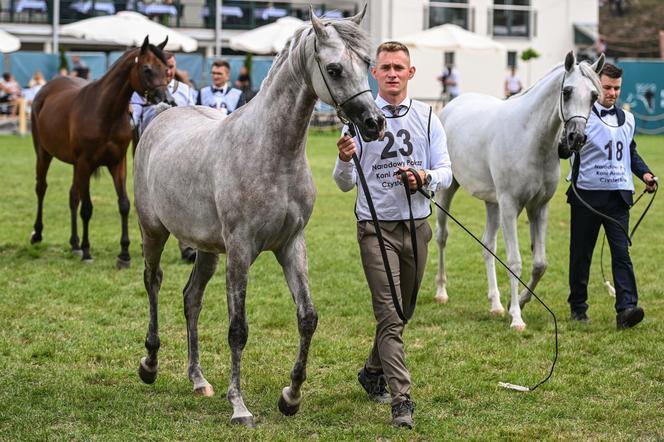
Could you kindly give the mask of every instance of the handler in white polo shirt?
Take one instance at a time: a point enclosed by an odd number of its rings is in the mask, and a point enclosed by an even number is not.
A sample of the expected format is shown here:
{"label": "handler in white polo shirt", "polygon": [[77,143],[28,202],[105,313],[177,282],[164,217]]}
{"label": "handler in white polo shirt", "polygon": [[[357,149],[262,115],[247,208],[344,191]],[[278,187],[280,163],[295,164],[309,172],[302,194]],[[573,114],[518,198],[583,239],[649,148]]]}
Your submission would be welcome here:
{"label": "handler in white polo shirt", "polygon": [[[428,244],[433,234],[427,219],[431,212],[429,201],[418,192],[411,196],[413,216],[415,220],[417,260],[414,256],[409,227],[409,209],[404,187],[400,180],[399,170],[415,169],[425,188],[430,191],[449,187],[452,181],[452,174],[444,130],[440,121],[432,112],[431,106],[408,98],[407,85],[415,73],[407,47],[397,42],[385,42],[378,47],[373,75],[378,81],[379,92],[375,102],[383,110],[387,123],[384,139],[363,144],[359,137],[342,136],[337,143],[339,154],[333,176],[341,191],[349,191],[358,184],[357,172],[351,158],[356,151],[365,175],[384,239],[398,297],[404,310],[410,305],[414,290],[421,280],[427,258]],[[363,266],[371,293],[376,326],[375,340],[365,364],[357,378],[373,401],[392,403],[392,425],[412,428],[414,404],[411,398],[411,380],[405,361],[403,338],[404,323],[396,311],[366,196],[361,186],[358,187],[355,211],[358,220],[357,231]],[[417,182],[412,172],[408,172],[409,187],[417,190]]]}

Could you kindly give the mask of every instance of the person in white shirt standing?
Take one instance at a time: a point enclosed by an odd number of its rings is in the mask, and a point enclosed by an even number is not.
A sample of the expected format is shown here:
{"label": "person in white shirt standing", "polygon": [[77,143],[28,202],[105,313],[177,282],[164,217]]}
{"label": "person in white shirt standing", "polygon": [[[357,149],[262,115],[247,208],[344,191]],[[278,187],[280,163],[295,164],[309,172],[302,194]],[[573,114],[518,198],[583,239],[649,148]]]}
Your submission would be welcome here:
{"label": "person in white shirt standing", "polygon": [[[160,103],[156,105],[148,105],[146,99],[134,92],[130,100],[131,111],[132,115],[132,122],[134,126],[134,146],[136,146],[141,135],[150,123],[158,114],[171,107],[173,103]],[[195,90],[185,83],[179,81],[175,78],[177,69],[177,65],[175,55],[171,52],[164,51],[167,64],[166,78],[168,82],[168,90],[176,106],[195,106]],[[182,260],[194,263],[196,256],[196,251],[183,242],[179,242]]]}
{"label": "person in white shirt standing", "polygon": [[228,115],[247,102],[242,91],[230,86],[230,66],[225,60],[214,60],[211,71],[212,85],[202,88],[198,96],[197,104],[218,109]]}
{"label": "person in white shirt standing", "polygon": [[[449,187],[452,181],[452,174],[444,130],[440,121],[432,112],[431,107],[408,97],[408,83],[415,75],[415,67],[411,65],[408,48],[399,42],[386,42],[377,47],[375,67],[371,70],[378,83],[379,93],[374,102],[385,114],[387,125],[384,140],[363,143],[360,137],[351,137],[344,133],[337,142],[339,154],[333,176],[339,188],[346,192],[358,186],[355,213],[358,220],[357,231],[363,266],[371,293],[376,326],[375,341],[365,364],[358,374],[358,380],[373,401],[392,404],[392,425],[412,428],[414,404],[411,398],[411,380],[405,361],[403,333],[405,323],[398,313],[393,299],[376,232],[376,226],[382,231],[397,298],[406,311],[415,295],[424,271],[432,231],[426,218],[432,213],[429,202],[423,195],[416,193],[411,196],[415,231],[415,244],[411,244],[410,218],[409,207],[400,172],[407,171],[409,189],[417,190],[419,180],[425,189],[432,191]],[[379,224],[374,226],[364,189],[358,184],[358,173],[351,159],[356,152],[364,172]],[[411,171],[416,170],[418,180]]]}
{"label": "person in white shirt standing", "polygon": [[504,85],[504,89],[505,97],[507,98],[520,92],[523,88],[522,83],[520,78],[516,72],[516,67],[512,66],[509,73],[506,77]]}

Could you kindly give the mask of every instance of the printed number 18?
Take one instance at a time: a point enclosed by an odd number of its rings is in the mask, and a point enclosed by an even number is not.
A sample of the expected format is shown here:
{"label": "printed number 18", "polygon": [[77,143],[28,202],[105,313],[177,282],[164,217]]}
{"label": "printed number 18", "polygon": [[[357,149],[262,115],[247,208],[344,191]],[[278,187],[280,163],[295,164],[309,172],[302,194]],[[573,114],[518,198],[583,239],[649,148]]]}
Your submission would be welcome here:
{"label": "printed number 18", "polygon": [[[616,159],[617,161],[621,161],[623,156],[623,150],[624,144],[620,141],[619,140],[616,144]],[[612,159],[612,144],[613,140],[611,140],[604,146],[605,150],[608,150],[608,160],[611,161]]]}

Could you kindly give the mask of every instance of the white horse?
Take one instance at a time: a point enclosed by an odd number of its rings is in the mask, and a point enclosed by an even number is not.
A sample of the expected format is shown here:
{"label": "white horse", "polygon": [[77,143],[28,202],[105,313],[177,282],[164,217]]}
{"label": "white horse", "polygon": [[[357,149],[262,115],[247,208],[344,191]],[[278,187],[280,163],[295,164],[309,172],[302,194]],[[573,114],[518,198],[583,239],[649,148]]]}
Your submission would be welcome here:
{"label": "white horse", "polygon": [[[498,228],[502,227],[506,248],[507,264],[516,275],[521,275],[522,265],[517,236],[517,217],[525,207],[530,225],[531,246],[533,255],[532,274],[528,285],[533,291],[546,270],[545,240],[547,223],[548,203],[554,194],[559,180],[560,167],[557,146],[562,134],[569,146],[579,147],[583,144],[585,126],[593,104],[601,92],[598,75],[604,63],[603,55],[592,65],[583,62],[577,65],[574,55],[570,51],[562,65],[557,66],[529,89],[506,100],[480,94],[465,94],[454,100],[444,108],[440,116],[446,132],[454,179],[451,187],[438,194],[437,199],[448,210],[456,190],[462,186],[472,195],[484,201],[486,208],[486,228],[482,241],[495,253]],[[437,210],[437,239],[440,253],[436,300],[443,304],[448,300],[444,253],[448,235],[447,215]],[[531,296],[525,289],[519,298],[519,281],[510,274],[511,296],[509,311],[512,318],[511,327],[519,331],[525,330],[526,325],[521,316],[521,309]],[[504,314],[496,278],[494,257],[484,250],[491,313],[500,315]]]}
{"label": "white horse", "polygon": [[306,248],[303,231],[312,212],[315,196],[315,188],[306,157],[306,142],[308,127],[317,97],[335,106],[357,125],[365,140],[375,140],[383,136],[385,121],[368,88],[369,37],[359,26],[367,7],[359,15],[343,20],[320,20],[312,14],[312,24],[300,29],[276,59],[258,95],[224,120],[214,109],[199,107],[173,108],[159,115],[145,131],[137,147],[134,164],[135,202],[141,229],[145,264],[144,280],[150,303],[150,320],[145,345],[148,354],[140,361],[139,374],[144,383],[153,383],[157,377],[159,344],[157,302],[162,276],[160,257],[170,233],[198,250],[192,273],[184,290],[184,305],[188,336],[189,376],[196,393],[209,396],[215,392],[204,376],[199,361],[197,324],[206,285],[216,270],[219,253],[226,253],[226,285],[229,321],[228,341],[231,349],[231,376],[227,397],[233,408],[232,422],[254,427],[253,415],[245,405],[240,386],[241,357],[248,338],[245,304],[249,267],[262,251],[272,251],[281,265],[296,306],[300,346],[291,374],[291,384],[283,389],[279,399],[279,410],[286,415],[296,414],[301,403],[301,386],[305,380],[309,348],[317,323],[317,316],[309,292]]}

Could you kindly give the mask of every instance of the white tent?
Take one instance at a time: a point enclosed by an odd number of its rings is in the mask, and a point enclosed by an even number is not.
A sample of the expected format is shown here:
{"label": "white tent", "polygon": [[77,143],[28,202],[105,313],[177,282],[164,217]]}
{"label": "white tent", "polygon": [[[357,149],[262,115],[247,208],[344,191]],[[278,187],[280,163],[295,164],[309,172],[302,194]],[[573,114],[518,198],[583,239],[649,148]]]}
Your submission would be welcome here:
{"label": "white tent", "polygon": [[235,36],[230,39],[230,47],[235,50],[239,50],[259,54],[269,54],[279,52],[285,45],[288,40],[295,32],[295,31],[306,23],[298,18],[288,16],[281,18],[274,22],[254,29]]}
{"label": "white tent", "polygon": [[506,73],[507,59],[507,50],[504,45],[487,37],[466,30],[456,25],[446,24],[420,32],[394,39],[407,45],[411,53],[411,62],[417,68],[416,81],[411,82],[409,89],[410,97],[434,101],[440,97],[441,85],[437,78],[442,72],[446,53],[450,52],[454,53],[454,64],[460,78],[460,85],[461,93],[468,92],[479,92],[499,97],[503,96],[503,84]]}
{"label": "white tent", "polygon": [[464,50],[497,51],[506,51],[506,46],[489,38],[466,30],[454,24],[444,24],[418,33],[399,38],[398,41],[410,46],[422,49],[434,49],[447,51]]}
{"label": "white tent", "polygon": [[16,51],[20,48],[21,44],[19,39],[12,35],[1,29],[0,30],[0,53],[7,53]]}
{"label": "white tent", "polygon": [[100,16],[79,21],[60,27],[60,34],[84,39],[101,43],[108,43],[126,46],[140,46],[147,34],[151,43],[156,44],[161,42],[168,36],[167,50],[173,51],[194,52],[199,45],[195,39],[148,19],[147,17],[139,13],[130,11],[121,11],[114,15]]}

